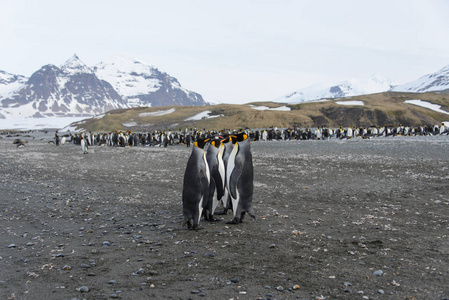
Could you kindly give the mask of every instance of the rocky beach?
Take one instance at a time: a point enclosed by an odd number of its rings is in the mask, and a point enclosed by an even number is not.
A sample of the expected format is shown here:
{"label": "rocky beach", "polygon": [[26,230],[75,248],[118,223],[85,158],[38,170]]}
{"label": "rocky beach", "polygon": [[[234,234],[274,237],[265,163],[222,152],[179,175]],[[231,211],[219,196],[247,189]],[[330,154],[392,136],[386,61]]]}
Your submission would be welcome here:
{"label": "rocky beach", "polygon": [[21,137],[29,142],[23,147],[14,146],[12,137],[1,136],[0,145],[0,299],[338,299],[449,299],[449,136],[383,137],[368,139],[253,142],[254,186],[253,206],[256,213],[255,221],[248,218],[238,225],[226,224],[233,216],[221,216],[218,222],[201,222],[197,232],[183,227],[181,194],[185,167],[191,150],[183,145],[164,147],[123,147],[91,146],[88,154],[82,154],[80,146],[69,144],[57,146],[49,142],[54,133],[30,133]]}

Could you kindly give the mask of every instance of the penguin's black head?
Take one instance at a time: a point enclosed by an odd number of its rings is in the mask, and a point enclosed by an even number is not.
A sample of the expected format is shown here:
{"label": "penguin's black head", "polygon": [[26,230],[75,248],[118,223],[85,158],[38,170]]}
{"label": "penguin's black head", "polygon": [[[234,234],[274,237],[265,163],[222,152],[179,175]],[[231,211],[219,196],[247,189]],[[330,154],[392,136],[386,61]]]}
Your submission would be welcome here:
{"label": "penguin's black head", "polygon": [[231,135],[232,141],[233,143],[237,142],[241,142],[247,139],[248,137],[248,135],[246,133],[242,132],[234,135]]}
{"label": "penguin's black head", "polygon": [[196,141],[195,141],[194,145],[199,148],[203,149],[206,144],[210,139],[211,138],[204,139],[200,138]]}
{"label": "penguin's black head", "polygon": [[217,136],[210,142],[214,147],[219,148],[222,143],[226,143],[230,141],[230,140],[229,136],[225,137],[221,136]]}
{"label": "penguin's black head", "polygon": [[222,143],[229,143],[231,141],[231,137],[230,136],[226,136],[228,137],[223,138]]}

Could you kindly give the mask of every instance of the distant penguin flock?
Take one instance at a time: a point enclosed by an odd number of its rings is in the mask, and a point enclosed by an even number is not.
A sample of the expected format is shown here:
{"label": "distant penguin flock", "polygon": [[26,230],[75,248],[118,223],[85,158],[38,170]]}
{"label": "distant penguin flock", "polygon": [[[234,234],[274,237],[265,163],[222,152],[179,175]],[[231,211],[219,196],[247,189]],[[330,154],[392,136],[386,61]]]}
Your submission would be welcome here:
{"label": "distant penguin flock", "polygon": [[[197,229],[202,218],[208,221],[215,221],[214,215],[225,214],[231,209],[234,217],[227,224],[237,224],[242,222],[245,214],[249,214],[251,218],[255,218],[252,202],[253,194],[253,163],[249,136],[243,132],[237,134],[221,135],[205,139],[199,139],[195,142],[185,170],[182,196],[184,223],[190,229]],[[217,207],[223,207],[223,212],[216,212]]]}

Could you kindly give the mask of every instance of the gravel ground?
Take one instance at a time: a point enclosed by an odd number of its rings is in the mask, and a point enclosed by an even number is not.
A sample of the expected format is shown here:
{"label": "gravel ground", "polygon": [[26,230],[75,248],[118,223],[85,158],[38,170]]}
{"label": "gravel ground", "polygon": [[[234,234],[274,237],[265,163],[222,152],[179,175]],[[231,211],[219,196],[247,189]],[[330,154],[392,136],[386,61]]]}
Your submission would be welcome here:
{"label": "gravel ground", "polygon": [[182,181],[190,149],[183,146],[118,148],[106,147],[91,147],[88,154],[82,154],[79,146],[67,144],[58,147],[39,136],[22,148],[17,148],[8,137],[0,140],[0,299],[235,299],[449,299],[449,137],[404,137],[322,141],[258,142],[252,143],[255,178],[254,208],[257,216],[256,220],[247,219],[239,225],[228,225],[229,215],[216,222],[202,222],[198,231],[187,230],[182,224]]}

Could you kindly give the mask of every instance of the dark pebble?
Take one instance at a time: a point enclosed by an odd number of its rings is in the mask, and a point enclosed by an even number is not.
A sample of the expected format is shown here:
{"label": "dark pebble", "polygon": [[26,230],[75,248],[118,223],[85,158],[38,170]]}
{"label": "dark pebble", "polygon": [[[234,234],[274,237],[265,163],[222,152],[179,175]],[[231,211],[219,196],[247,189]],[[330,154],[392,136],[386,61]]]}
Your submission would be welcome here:
{"label": "dark pebble", "polygon": [[233,278],[229,280],[233,283],[238,283],[239,281],[239,279],[237,278]]}

